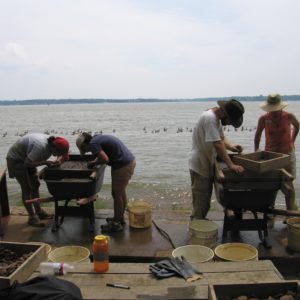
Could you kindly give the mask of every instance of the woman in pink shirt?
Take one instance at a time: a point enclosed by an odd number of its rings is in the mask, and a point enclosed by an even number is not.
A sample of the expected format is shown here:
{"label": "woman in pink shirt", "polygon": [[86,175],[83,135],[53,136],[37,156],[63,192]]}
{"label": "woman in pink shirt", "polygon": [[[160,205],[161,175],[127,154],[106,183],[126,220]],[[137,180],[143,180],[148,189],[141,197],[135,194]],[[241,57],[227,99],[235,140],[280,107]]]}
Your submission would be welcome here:
{"label": "woman in pink shirt", "polygon": [[[295,141],[299,131],[299,122],[294,114],[288,112],[283,110],[288,104],[284,102],[279,94],[272,94],[268,96],[267,100],[259,105],[266,113],[259,118],[257,128],[255,135],[254,144],[255,151],[258,151],[263,130],[265,130],[265,150],[290,155],[290,164],[285,167],[286,171],[290,173],[296,179],[296,168],[295,145]],[[295,189],[292,181],[288,182],[291,189],[291,193],[285,197],[287,210],[292,210],[297,209],[295,202]]]}

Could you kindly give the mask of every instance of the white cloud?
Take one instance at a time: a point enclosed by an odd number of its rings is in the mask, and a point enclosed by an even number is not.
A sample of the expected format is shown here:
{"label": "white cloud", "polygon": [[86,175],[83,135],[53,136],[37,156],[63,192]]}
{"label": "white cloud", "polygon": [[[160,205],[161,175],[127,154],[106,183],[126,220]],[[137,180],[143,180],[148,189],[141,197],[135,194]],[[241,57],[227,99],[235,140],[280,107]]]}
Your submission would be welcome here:
{"label": "white cloud", "polygon": [[[298,55],[300,48],[298,12],[300,5],[297,0],[213,0],[209,1],[187,0],[183,1],[129,0],[46,0],[42,1],[34,0],[16,0],[0,1],[0,18],[3,24],[0,28],[0,65],[8,67],[0,69],[0,80],[4,83],[4,87],[0,92],[0,98],[31,98],[35,96],[44,98],[61,97],[106,97],[113,98],[142,97],[194,97],[240,95],[254,95],[274,90],[286,93],[298,93],[297,73],[300,66]],[[19,83],[18,90],[10,88],[12,80]]]}

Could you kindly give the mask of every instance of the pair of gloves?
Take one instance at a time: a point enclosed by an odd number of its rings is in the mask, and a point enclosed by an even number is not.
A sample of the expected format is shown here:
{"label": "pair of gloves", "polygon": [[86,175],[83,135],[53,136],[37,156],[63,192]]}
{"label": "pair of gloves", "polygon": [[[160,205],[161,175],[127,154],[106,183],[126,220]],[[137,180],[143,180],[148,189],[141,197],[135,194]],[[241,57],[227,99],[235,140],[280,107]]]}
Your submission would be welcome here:
{"label": "pair of gloves", "polygon": [[173,258],[173,257],[158,262],[154,264],[149,266],[149,270],[155,277],[159,279],[168,278],[174,276],[178,276],[182,277],[188,282],[190,282],[203,278],[203,276],[201,272],[194,267],[186,260],[184,256],[179,257],[181,258],[177,257]]}

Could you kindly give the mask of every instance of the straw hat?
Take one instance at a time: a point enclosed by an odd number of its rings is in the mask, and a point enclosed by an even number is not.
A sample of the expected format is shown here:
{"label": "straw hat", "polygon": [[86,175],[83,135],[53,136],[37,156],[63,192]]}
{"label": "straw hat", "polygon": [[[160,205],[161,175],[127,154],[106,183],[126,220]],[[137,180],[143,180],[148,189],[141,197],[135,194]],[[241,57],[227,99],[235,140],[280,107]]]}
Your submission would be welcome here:
{"label": "straw hat", "polygon": [[259,105],[261,109],[262,109],[267,112],[272,112],[280,110],[284,108],[288,105],[287,102],[284,102],[279,94],[270,94],[269,96],[268,94],[267,100]]}

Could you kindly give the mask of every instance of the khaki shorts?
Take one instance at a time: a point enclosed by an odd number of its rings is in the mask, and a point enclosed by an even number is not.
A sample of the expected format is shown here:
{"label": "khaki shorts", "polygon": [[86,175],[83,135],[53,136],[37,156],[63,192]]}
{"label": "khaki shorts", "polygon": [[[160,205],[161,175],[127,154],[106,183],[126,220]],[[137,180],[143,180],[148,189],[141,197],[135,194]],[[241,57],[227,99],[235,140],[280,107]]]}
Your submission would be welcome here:
{"label": "khaki shorts", "polygon": [[290,157],[290,161],[289,165],[287,165],[284,169],[291,174],[294,178],[295,180],[296,176],[296,158],[295,151],[291,151],[293,152],[289,153]]}
{"label": "khaki shorts", "polygon": [[133,161],[124,167],[120,168],[116,170],[111,170],[111,175],[113,180],[116,181],[122,181],[124,180],[129,181],[134,173],[134,170],[136,165],[136,161],[135,160]]}
{"label": "khaki shorts", "polygon": [[26,190],[31,189],[34,187],[39,187],[40,184],[38,178],[37,168],[26,168],[23,161],[17,161],[9,159],[7,159],[7,166],[9,177],[10,178],[16,178],[20,185],[22,189],[22,190]]}
{"label": "khaki shorts", "polygon": [[191,218],[194,219],[205,219],[210,208],[211,199],[213,187],[213,179],[208,178],[204,177],[197,173],[191,170],[190,171],[191,182],[192,198],[193,208]]}

